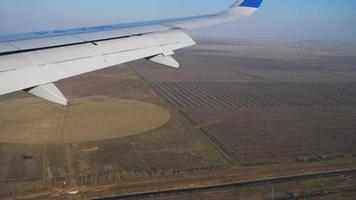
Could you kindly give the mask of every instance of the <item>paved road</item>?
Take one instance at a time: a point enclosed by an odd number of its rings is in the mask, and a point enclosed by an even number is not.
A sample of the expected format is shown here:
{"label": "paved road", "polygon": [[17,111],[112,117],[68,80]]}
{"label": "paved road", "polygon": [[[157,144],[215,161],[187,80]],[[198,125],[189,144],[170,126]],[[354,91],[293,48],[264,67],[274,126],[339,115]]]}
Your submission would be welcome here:
{"label": "paved road", "polygon": [[293,181],[306,180],[320,178],[337,176],[346,175],[356,174],[356,169],[349,169],[345,170],[331,171],[316,173],[302,175],[288,176],[265,179],[254,180],[242,182],[238,182],[222,184],[211,185],[207,186],[186,188],[167,190],[147,192],[121,195],[113,196],[108,197],[96,198],[96,200],[113,200],[142,199],[152,197],[156,197],[174,195],[182,194],[187,193],[192,193],[213,191],[220,190],[235,188],[239,188],[243,187],[261,185],[276,183],[281,183]]}

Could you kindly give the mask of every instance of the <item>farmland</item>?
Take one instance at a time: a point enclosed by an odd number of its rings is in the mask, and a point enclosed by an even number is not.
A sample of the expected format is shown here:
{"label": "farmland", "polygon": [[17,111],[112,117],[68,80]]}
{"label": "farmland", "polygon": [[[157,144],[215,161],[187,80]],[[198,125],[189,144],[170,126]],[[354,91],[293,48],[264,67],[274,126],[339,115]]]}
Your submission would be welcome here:
{"label": "farmland", "polygon": [[182,174],[192,174],[197,172],[224,168],[230,165],[214,148],[203,134],[192,126],[189,121],[161,98],[153,93],[149,86],[144,82],[127,66],[123,65],[119,67],[87,74],[67,80],[58,84],[69,99],[69,106],[63,107],[34,98],[22,92],[2,96],[0,100],[1,126],[0,133],[1,137],[0,152],[0,198],[18,194],[35,193],[54,189],[53,195],[62,195],[61,191],[78,187],[116,184],[120,184],[130,181],[135,182],[145,179],[163,179],[167,177],[176,177]]}
{"label": "farmland", "polygon": [[356,136],[356,92],[355,83],[244,83],[222,82],[153,82],[152,85],[159,94],[163,96],[176,106],[182,108],[190,119],[196,124],[204,124],[217,119],[221,122],[201,128],[205,133],[218,142],[234,157],[241,160],[278,158],[283,157],[295,157],[307,155],[321,155],[337,153],[346,153],[351,154],[356,153]]}
{"label": "farmland", "polygon": [[[183,65],[181,70],[176,71],[158,67],[154,70],[146,70],[150,64],[141,63],[134,68],[148,81],[158,94],[167,99],[170,103],[184,112],[187,117],[232,158],[240,162],[255,162],[252,160],[262,160],[290,158],[297,160],[318,160],[318,157],[324,157],[347,154],[352,155],[356,153],[356,84],[356,64],[355,49],[350,47],[319,45],[313,47],[308,43],[296,43],[239,41],[234,44],[216,43],[209,43],[201,45],[181,53],[182,62],[189,62],[189,67]],[[192,61],[187,54],[192,54],[196,56],[196,61]],[[200,61],[201,56],[205,58],[200,64],[191,64]]]}
{"label": "farmland", "polygon": [[[67,192],[80,190],[73,198],[89,199],[93,197],[200,186],[326,171],[355,168],[356,162],[356,48],[351,45],[310,42],[256,41],[243,40],[230,43],[223,41],[202,41],[201,45],[176,52],[175,56],[182,64],[178,70],[150,63],[142,60],[64,80],[56,83],[71,102],[67,108],[39,100],[22,92],[0,96],[0,198],[22,198],[26,196],[30,199],[71,199]],[[355,183],[355,177],[336,177],[275,185],[276,195],[282,199],[292,192],[305,195],[321,192],[336,192],[354,197],[355,192],[347,190]],[[271,186],[258,186],[244,189],[212,192],[201,194],[189,194],[165,199],[194,199],[239,196],[243,199],[261,199],[269,196]]]}

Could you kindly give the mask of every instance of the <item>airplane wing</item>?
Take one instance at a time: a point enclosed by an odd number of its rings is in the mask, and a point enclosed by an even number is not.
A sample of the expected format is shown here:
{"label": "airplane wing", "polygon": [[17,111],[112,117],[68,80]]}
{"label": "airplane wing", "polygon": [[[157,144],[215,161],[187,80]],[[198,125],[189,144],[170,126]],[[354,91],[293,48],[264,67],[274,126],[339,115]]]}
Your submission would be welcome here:
{"label": "airplane wing", "polygon": [[135,23],[58,30],[0,36],[0,95],[22,90],[41,98],[58,104],[67,105],[67,100],[54,83],[59,80],[139,59],[144,59],[161,64],[177,68],[179,64],[172,56],[175,50],[196,44],[191,37],[183,31],[231,22],[253,14],[261,6],[262,0],[237,0],[232,6],[222,12],[212,15],[159,20]]}

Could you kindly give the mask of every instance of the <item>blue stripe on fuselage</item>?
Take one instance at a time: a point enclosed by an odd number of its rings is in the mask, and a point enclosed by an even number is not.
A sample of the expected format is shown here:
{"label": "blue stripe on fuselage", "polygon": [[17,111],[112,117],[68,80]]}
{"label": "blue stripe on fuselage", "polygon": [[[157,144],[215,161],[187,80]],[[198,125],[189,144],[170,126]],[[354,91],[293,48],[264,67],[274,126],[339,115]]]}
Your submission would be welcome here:
{"label": "blue stripe on fuselage", "polygon": [[241,5],[240,3],[240,7],[248,7],[259,8],[263,0],[245,0]]}

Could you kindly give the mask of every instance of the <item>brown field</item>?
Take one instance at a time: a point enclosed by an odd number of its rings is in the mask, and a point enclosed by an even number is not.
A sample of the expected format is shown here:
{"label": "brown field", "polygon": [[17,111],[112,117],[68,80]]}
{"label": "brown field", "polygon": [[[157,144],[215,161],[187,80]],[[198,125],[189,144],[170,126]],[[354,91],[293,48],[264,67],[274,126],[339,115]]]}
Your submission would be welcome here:
{"label": "brown field", "polygon": [[[230,154],[240,160],[263,159],[286,157],[294,157],[311,155],[340,154],[356,154],[356,114],[356,82],[320,83],[299,83],[295,82],[273,83],[261,83],[211,82],[166,82],[152,82],[152,87],[174,105],[183,109],[187,116],[196,124],[208,124],[207,128],[202,126],[203,131],[222,146]],[[209,121],[219,120],[219,123],[209,125]]]}
{"label": "brown field", "polygon": [[210,108],[214,107],[218,108],[245,107],[299,107],[332,106],[356,106],[356,82],[328,83],[301,83],[291,82],[275,83],[267,82],[247,83],[225,82],[184,82],[167,81],[163,82],[152,82],[152,86],[159,94],[163,96],[176,106],[182,108],[188,108],[192,109],[201,108]]}
{"label": "brown field", "polygon": [[203,121],[209,116],[218,117],[224,121],[219,123],[210,125],[202,128],[205,133],[222,145],[227,152],[240,161],[247,161],[255,159],[265,159],[289,157],[298,159],[302,156],[308,156],[312,155],[322,157],[327,155],[338,154],[356,154],[356,109],[353,107],[347,107],[309,108],[307,113],[304,108],[300,108],[296,107],[292,108],[255,108],[253,112],[246,108],[237,109],[215,112],[217,111],[203,111],[187,113],[191,118]]}
{"label": "brown field", "polygon": [[[178,53],[183,63],[182,70],[171,70],[161,67],[148,70],[149,64],[138,62],[135,68],[151,85],[155,91],[166,99],[173,105],[181,109],[190,120],[231,157],[243,162],[255,160],[288,158],[301,159],[314,159],[333,154],[356,154],[356,132],[356,52],[354,47],[335,44],[329,44],[294,42],[239,41],[231,44],[209,42]],[[194,60],[188,54],[194,55]]]}

